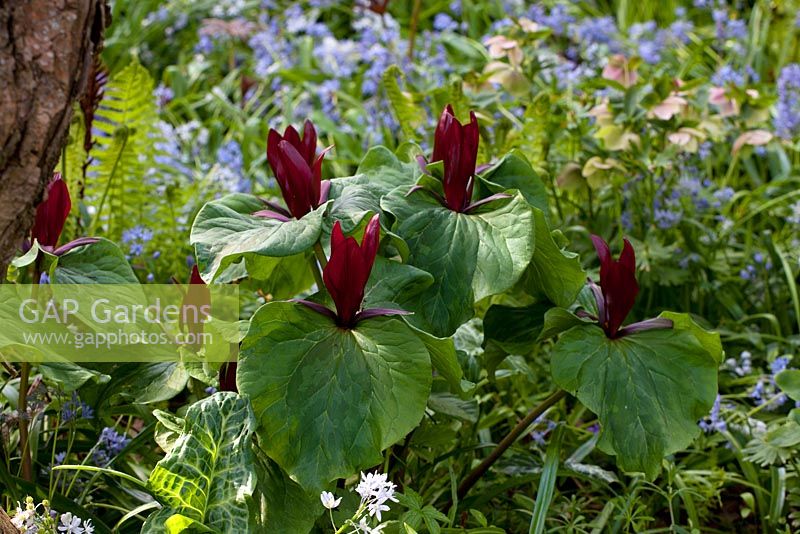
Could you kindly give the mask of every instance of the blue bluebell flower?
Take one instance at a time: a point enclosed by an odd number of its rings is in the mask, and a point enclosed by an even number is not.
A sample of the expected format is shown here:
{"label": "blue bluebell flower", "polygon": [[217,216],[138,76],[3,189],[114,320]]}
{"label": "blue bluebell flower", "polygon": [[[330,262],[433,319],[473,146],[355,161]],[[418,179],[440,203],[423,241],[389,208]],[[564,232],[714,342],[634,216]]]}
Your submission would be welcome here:
{"label": "blue bluebell flower", "polygon": [[727,425],[721,415],[721,396],[718,394],[712,407],[711,411],[708,416],[699,422],[698,424],[704,432],[709,433],[716,431],[721,432],[727,430]]}
{"label": "blue bluebell flower", "polygon": [[778,101],[776,107],[776,115],[774,120],[774,124],[777,134],[784,139],[790,139],[794,136],[800,133],[800,64],[794,63],[784,67],[779,76],[777,84]]}
{"label": "blue bluebell flower", "polygon": [[139,225],[124,231],[123,230],[121,242],[129,246],[129,252],[130,256],[135,257],[141,255],[144,251],[145,246],[153,239],[153,231],[141,225]]}
{"label": "blue bluebell flower", "polygon": [[433,23],[433,27],[436,31],[443,32],[452,32],[457,30],[459,26],[458,22],[452,19],[448,14],[444,13],[437,13],[434,18]]}

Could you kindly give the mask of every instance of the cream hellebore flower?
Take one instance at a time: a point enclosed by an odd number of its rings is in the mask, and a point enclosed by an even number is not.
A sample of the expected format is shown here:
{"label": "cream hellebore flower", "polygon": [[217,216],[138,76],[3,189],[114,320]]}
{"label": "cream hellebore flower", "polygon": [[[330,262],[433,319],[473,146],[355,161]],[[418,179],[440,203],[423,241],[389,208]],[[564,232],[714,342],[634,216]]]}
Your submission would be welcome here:
{"label": "cream hellebore flower", "polygon": [[723,87],[713,87],[709,89],[709,95],[708,102],[713,105],[717,106],[720,110],[720,115],[723,117],[733,116],[739,114],[739,105],[735,100],[726,96],[726,89]]}
{"label": "cream hellebore flower", "polygon": [[520,26],[525,32],[530,33],[534,33],[540,31],[541,27],[535,22],[527,18],[523,17],[518,20]]}
{"label": "cream hellebore flower", "polygon": [[501,35],[497,35],[488,39],[484,43],[488,49],[489,56],[494,59],[508,57],[510,64],[516,67],[521,64],[523,57],[523,52],[516,41]]}
{"label": "cream hellebore flower", "polygon": [[637,73],[631,68],[629,60],[619,53],[610,57],[602,72],[603,78],[615,81],[619,83],[626,88],[630,87],[636,83],[637,79]]}
{"label": "cream hellebore flower", "polygon": [[651,109],[648,113],[648,118],[652,118],[655,117],[661,120],[669,120],[674,116],[682,112],[683,110],[688,104],[687,100],[674,93]]}
{"label": "cream hellebore flower", "polygon": [[733,145],[732,154],[736,154],[744,145],[757,146],[765,145],[773,139],[773,135],[771,132],[761,129],[757,130],[753,130],[742,133],[736,140]]}
{"label": "cream hellebore flower", "polygon": [[684,151],[693,153],[697,151],[700,143],[706,138],[706,134],[701,131],[694,128],[686,127],[679,128],[679,130],[668,135],[669,142],[675,145],[682,147]]}
{"label": "cream hellebore flower", "polygon": [[581,173],[585,177],[590,188],[595,189],[603,186],[607,181],[609,173],[614,169],[623,170],[622,165],[616,160],[612,158],[608,158],[604,159],[598,156],[593,156],[585,163]]}
{"label": "cream hellebore flower", "polygon": [[596,105],[588,113],[589,115],[594,117],[597,125],[602,126],[610,125],[614,123],[614,118],[608,104],[608,100],[604,100]]}
{"label": "cream hellebore flower", "polygon": [[330,510],[337,508],[343,499],[341,498],[336,499],[333,493],[324,491],[320,495],[321,501],[324,507]]}

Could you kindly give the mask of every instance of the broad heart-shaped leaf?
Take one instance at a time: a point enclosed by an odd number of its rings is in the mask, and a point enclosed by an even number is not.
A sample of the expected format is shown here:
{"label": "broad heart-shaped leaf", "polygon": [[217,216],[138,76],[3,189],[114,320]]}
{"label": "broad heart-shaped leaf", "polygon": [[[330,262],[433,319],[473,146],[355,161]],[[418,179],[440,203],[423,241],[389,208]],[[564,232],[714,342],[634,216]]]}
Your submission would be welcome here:
{"label": "broad heart-shaped leaf", "polygon": [[52,283],[61,284],[137,284],[138,280],[124,255],[117,245],[105,239],[101,239],[94,243],[77,247],[62,255],[52,264],[50,276]]}
{"label": "broad heart-shaped leaf", "polygon": [[449,337],[465,321],[472,317],[474,303],[488,296],[502,292],[513,286],[528,265],[534,250],[534,212],[519,192],[515,192],[511,198],[497,200],[466,214],[455,212],[443,207],[425,191],[417,191],[406,197],[409,188],[402,187],[393,191],[381,201],[381,206],[396,217],[395,230],[408,244],[410,252],[409,263],[434,275],[434,283],[420,294],[416,309],[418,313],[409,320],[413,323],[439,337]]}
{"label": "broad heart-shaped leaf", "polygon": [[533,168],[521,152],[515,150],[506,155],[497,163],[487,170],[481,175],[482,179],[477,182],[479,189],[483,196],[504,191],[508,189],[518,189],[529,204],[537,208],[546,214],[549,210],[548,201],[548,193],[539,175]]}
{"label": "broad heart-shaped leaf", "polygon": [[[248,273],[263,277],[271,275],[278,268],[277,263],[284,261],[294,262],[284,271],[298,269],[305,255],[320,238],[323,218],[327,204],[309,213],[301,219],[294,219],[284,222],[269,218],[252,216],[252,213],[266,209],[264,203],[254,196],[242,194],[233,194],[205,204],[197,216],[191,229],[191,242],[195,247],[200,274],[206,282],[211,282],[232,264],[244,258]],[[308,287],[293,288],[295,293]]]}
{"label": "broad heart-shaped leaf", "polygon": [[710,352],[693,333],[691,328],[684,329],[676,321],[676,328],[644,331],[614,339],[608,339],[601,328],[595,325],[575,326],[562,335],[552,351],[551,368],[554,380],[559,386],[577,397],[585,406],[598,415],[601,427],[601,435],[598,445],[601,450],[617,456],[617,462],[624,471],[644,472],[650,480],[659,473],[662,457],[687,447],[699,432],[697,421],[709,412],[717,395],[717,370],[721,349]]}
{"label": "broad heart-shaped leaf", "polygon": [[311,531],[316,520],[325,510],[322,505],[317,492],[310,493],[306,491],[283,471],[280,466],[257,450],[256,452],[258,483],[257,489],[265,502],[265,512],[261,516],[261,532],[270,533],[305,533]]}
{"label": "broad heart-shaped leaf", "polygon": [[[249,531],[251,515],[249,501],[255,486],[255,467],[251,446],[251,436],[256,424],[248,400],[234,393],[220,392],[193,404],[187,411],[182,432],[166,457],[159,462],[150,474],[148,486],[155,497],[174,515],[182,516],[220,533],[240,533]],[[142,531],[147,533],[147,523],[152,523],[156,529],[168,513],[162,511],[155,520],[148,519]],[[179,533],[183,528],[167,530]],[[175,521],[185,527],[184,520]]]}
{"label": "broad heart-shaped leaf", "polygon": [[800,370],[791,369],[789,370],[785,370],[776,375],[775,380],[780,389],[793,400],[797,401],[800,400]]}
{"label": "broad heart-shaped leaf", "polygon": [[417,425],[422,417],[431,386],[431,364],[427,348],[401,319],[394,317],[376,317],[362,321],[352,330],[340,329],[330,317],[321,314],[300,303],[272,302],[261,307],[252,318],[250,329],[242,344],[237,374],[238,390],[250,399],[260,426],[258,432],[262,449],[306,490],[318,491],[333,479],[346,477],[380,462],[382,450],[399,440]]}
{"label": "broad heart-shaped leaf", "polygon": [[586,274],[581,265],[578,254],[563,250],[557,245],[548,226],[543,212],[533,207],[535,221],[535,237],[536,247],[531,262],[520,280],[519,285],[525,292],[535,296],[543,293],[548,300],[558,306],[567,307],[573,303],[586,282]]}
{"label": "broad heart-shaped leaf", "polygon": [[484,331],[484,344],[490,340],[494,342],[507,353],[520,354],[528,354],[535,345],[544,325],[544,317],[550,306],[546,303],[536,303],[523,307],[514,307],[502,305],[491,305],[486,313],[483,321]]}
{"label": "broad heart-shaped leaf", "polygon": [[410,189],[421,173],[418,163],[402,163],[387,147],[380,146],[370,149],[360,164],[354,176],[332,180],[329,198],[333,200],[328,217],[331,228],[334,221],[340,221],[344,232],[349,233],[353,231],[367,214],[380,212],[380,199],[398,186],[407,185]]}

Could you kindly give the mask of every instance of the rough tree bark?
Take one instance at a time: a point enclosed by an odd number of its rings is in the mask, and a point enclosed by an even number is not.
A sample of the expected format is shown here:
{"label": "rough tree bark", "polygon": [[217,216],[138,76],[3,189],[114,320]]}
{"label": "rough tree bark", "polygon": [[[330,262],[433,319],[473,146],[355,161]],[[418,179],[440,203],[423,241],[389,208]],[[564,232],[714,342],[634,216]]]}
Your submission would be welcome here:
{"label": "rough tree bark", "polygon": [[42,200],[43,190],[58,161],[72,115],[72,105],[82,94],[95,54],[102,45],[103,32],[110,18],[105,0],[0,0],[0,283],[4,279],[8,263],[31,227],[36,205]]}

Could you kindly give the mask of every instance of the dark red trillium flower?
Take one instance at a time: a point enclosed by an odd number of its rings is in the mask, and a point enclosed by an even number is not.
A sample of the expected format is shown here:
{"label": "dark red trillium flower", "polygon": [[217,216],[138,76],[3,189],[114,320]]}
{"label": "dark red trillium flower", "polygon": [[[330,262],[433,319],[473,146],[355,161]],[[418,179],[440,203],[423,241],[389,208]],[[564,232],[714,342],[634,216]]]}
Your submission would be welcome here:
{"label": "dark red trillium flower", "polygon": [[67,219],[71,210],[71,201],[67,186],[60,173],[55,173],[52,180],[47,186],[45,192],[45,199],[38,205],[33,227],[31,233],[32,238],[37,240],[43,248],[53,249],[57,245]]}
{"label": "dark red trillium flower", "polygon": [[323,271],[323,281],[335,304],[336,314],[321,304],[305,301],[298,301],[320,312],[334,318],[339,326],[352,329],[361,320],[381,315],[396,315],[409,313],[401,310],[378,308],[361,310],[366,285],[374,263],[380,238],[380,230],[379,215],[375,214],[368,223],[360,246],[354,237],[344,237],[339,220],[335,223],[331,238],[331,256]]}
{"label": "dark red trillium flower", "polygon": [[620,328],[634,305],[639,289],[635,273],[635,255],[634,250],[629,241],[625,238],[623,249],[618,259],[614,260],[608,245],[603,239],[593,234],[591,238],[601,263],[600,272],[600,287],[590,280],[590,286],[595,296],[599,315],[597,319],[604,330],[608,338],[615,338],[638,331],[657,328],[669,328],[673,326],[672,321],[660,318],[652,319],[632,324],[624,328]]}
{"label": "dark red trillium flower", "polygon": [[474,112],[470,112],[470,124],[462,125],[455,117],[452,106],[448,104],[441,115],[434,136],[434,145],[432,161],[444,161],[444,178],[443,182],[446,204],[451,210],[462,212],[468,207],[472,197],[479,139],[478,123]]}
{"label": "dark red trillium flower", "polygon": [[[474,112],[470,112],[470,123],[462,125],[455,116],[452,106],[448,104],[441,114],[434,136],[434,148],[432,156],[432,162],[443,161],[444,167],[443,185],[444,199],[439,194],[415,185],[408,194],[423,189],[437,198],[442,205],[454,211],[466,213],[481,205],[500,198],[509,198],[506,194],[497,194],[474,203],[471,202],[473,193],[479,138],[478,123]],[[422,161],[423,172],[428,172]]]}
{"label": "dark red trillium flower", "polygon": [[57,256],[61,255],[79,246],[91,244],[97,242],[98,238],[82,237],[74,240],[58,248],[55,248],[58,243],[65,224],[71,210],[71,201],[68,188],[60,173],[54,173],[53,178],[46,188],[44,201],[38,205],[31,233],[31,243],[24,244],[23,248],[26,252],[32,246],[33,240],[37,240],[41,248]]}
{"label": "dark red trillium flower", "polygon": [[267,145],[267,160],[275,175],[288,209],[268,203],[270,209],[258,212],[253,215],[275,218],[285,221],[292,217],[299,219],[322,204],[327,200],[330,183],[321,181],[321,168],[324,155],[331,147],[326,148],[317,157],[316,153],[317,137],[316,130],[310,121],[306,119],[302,138],[292,126],[287,127],[282,137],[274,128],[269,130]]}

